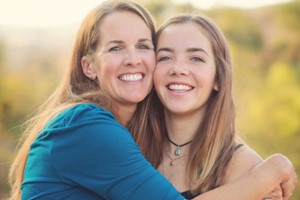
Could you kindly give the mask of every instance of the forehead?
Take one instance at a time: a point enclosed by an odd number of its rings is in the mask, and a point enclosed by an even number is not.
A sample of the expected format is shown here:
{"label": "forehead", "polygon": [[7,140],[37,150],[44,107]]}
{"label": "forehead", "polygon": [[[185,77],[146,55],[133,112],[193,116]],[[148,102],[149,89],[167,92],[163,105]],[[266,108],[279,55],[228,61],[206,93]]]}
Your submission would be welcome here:
{"label": "forehead", "polygon": [[206,31],[199,25],[193,22],[189,22],[185,23],[173,24],[165,28],[161,33],[158,39],[158,46],[170,46],[183,47],[181,48],[188,47],[200,47],[198,46],[205,47],[211,50],[211,43],[207,37],[206,36]]}
{"label": "forehead", "polygon": [[121,11],[110,14],[104,18],[101,24],[100,31],[101,39],[104,40],[117,37],[118,39],[122,39],[119,37],[125,38],[130,36],[132,38],[138,37],[142,37],[151,39],[151,32],[149,28],[144,21],[140,16],[132,12],[126,11]]}

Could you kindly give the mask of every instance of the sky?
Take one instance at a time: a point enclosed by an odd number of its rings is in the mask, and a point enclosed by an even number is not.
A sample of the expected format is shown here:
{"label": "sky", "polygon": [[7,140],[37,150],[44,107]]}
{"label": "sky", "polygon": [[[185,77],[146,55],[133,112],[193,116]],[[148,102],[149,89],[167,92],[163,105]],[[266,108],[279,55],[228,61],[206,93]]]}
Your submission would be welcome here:
{"label": "sky", "polygon": [[[88,12],[93,8],[99,4],[103,0],[0,0],[0,25],[20,26],[29,27],[56,27],[68,25],[76,24],[80,23]],[[174,3],[184,3],[189,1],[191,3],[195,6],[203,9],[207,9],[211,8],[215,6],[230,6],[244,8],[251,8],[260,6],[269,5],[285,2],[288,2],[292,0],[209,0],[173,0]]]}

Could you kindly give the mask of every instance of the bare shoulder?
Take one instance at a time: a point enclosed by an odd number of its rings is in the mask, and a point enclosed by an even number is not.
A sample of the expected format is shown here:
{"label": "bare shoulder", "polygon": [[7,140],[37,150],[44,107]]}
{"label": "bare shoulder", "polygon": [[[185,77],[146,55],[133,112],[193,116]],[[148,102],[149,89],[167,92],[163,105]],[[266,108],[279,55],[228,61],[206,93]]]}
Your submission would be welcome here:
{"label": "bare shoulder", "polygon": [[248,146],[244,145],[242,146],[236,150],[234,154],[226,171],[225,178],[225,183],[226,183],[230,182],[239,178],[254,167],[259,164],[262,160],[260,156],[252,149]]}

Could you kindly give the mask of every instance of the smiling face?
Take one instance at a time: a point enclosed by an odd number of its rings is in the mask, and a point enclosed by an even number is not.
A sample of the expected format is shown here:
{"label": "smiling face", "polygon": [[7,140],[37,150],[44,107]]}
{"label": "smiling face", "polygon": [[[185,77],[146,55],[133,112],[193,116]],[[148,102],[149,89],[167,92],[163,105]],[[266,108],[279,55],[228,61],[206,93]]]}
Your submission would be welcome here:
{"label": "smiling face", "polygon": [[194,23],[186,23],[182,24],[173,24],[166,27],[160,34],[157,44],[157,57],[156,55],[157,65],[154,74],[154,82],[155,88],[160,99],[163,104],[169,112],[179,114],[185,114],[197,112],[203,113],[207,101],[213,89],[217,89],[215,81],[216,67],[214,59],[214,56],[210,42],[203,33],[202,28],[198,25]]}
{"label": "smiling face", "polygon": [[150,30],[142,19],[142,18],[135,14],[127,11],[113,13],[105,17],[101,25],[99,44],[96,51],[92,56],[92,61],[86,66],[85,73],[90,71],[90,76],[95,75],[101,88],[108,97],[112,101],[112,105],[119,108],[132,105],[136,106],[136,104],[143,100],[152,88],[152,81],[153,71],[155,67],[155,54]]}

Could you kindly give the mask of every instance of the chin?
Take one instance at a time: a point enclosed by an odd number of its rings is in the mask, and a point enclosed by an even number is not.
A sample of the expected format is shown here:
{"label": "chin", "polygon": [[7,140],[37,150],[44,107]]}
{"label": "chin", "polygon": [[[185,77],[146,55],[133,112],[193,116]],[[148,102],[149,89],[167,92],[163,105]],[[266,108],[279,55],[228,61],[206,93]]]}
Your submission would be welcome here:
{"label": "chin", "polygon": [[127,98],[132,100],[133,101],[138,102],[142,101],[146,98],[149,93],[147,92],[146,94],[145,91],[141,91],[134,94],[130,94],[132,95],[128,94],[127,97]]}
{"label": "chin", "polygon": [[184,114],[189,112],[190,110],[191,109],[181,108],[180,106],[176,106],[178,107],[167,108],[169,112],[176,114]]}
{"label": "chin", "polygon": [[141,102],[142,101],[147,97],[145,96],[138,96],[140,97],[136,97],[128,98],[127,101],[129,102],[136,103],[136,104]]}

